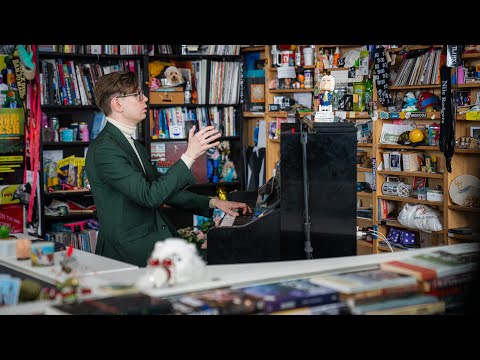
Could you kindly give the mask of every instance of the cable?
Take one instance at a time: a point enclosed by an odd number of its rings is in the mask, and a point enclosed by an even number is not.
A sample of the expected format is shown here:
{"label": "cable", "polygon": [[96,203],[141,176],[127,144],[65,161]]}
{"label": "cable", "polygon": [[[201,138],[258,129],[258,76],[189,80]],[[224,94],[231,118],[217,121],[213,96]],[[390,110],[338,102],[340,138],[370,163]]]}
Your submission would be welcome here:
{"label": "cable", "polygon": [[374,234],[379,237],[386,242],[391,251],[391,252],[395,252],[394,251],[390,243],[385,236],[381,233],[377,231],[373,230],[371,230],[367,231],[370,232]]}
{"label": "cable", "polygon": [[368,233],[371,233],[376,236],[379,237],[386,242],[391,252],[395,252],[394,251],[390,243],[385,236],[381,233],[372,229],[372,230],[365,231],[361,231],[359,230],[359,226],[357,226],[357,230],[356,234],[357,236],[357,240],[364,236],[368,235]]}

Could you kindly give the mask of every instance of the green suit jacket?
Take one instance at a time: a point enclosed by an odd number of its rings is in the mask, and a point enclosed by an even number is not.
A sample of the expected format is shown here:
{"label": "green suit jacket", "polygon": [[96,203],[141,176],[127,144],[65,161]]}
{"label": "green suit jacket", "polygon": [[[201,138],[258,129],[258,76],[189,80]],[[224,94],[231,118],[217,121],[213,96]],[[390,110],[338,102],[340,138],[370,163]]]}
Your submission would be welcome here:
{"label": "green suit jacket", "polygon": [[171,237],[179,237],[178,232],[159,207],[163,204],[180,208],[205,216],[209,216],[209,198],[183,190],[188,186],[195,183],[195,179],[191,171],[182,160],[178,161],[162,176],[150,163],[146,149],[138,141],[134,141],[145,168],[146,175],[132,147],[121,131],[109,122],[88,148],[85,168],[97,210],[100,229],[95,252],[100,255],[141,266],[145,266],[156,242]]}

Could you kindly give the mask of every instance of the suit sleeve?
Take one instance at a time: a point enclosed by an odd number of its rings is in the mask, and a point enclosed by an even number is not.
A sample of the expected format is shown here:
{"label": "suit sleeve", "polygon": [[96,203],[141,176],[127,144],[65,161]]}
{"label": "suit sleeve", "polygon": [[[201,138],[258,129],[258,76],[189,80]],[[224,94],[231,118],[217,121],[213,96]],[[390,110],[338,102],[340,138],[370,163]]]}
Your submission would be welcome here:
{"label": "suit sleeve", "polygon": [[210,215],[210,210],[209,205],[210,197],[203,195],[199,195],[186,190],[184,190],[175,194],[167,200],[166,204],[173,207],[188,210],[192,210],[195,214],[207,217],[211,216]]}
{"label": "suit sleeve", "polygon": [[142,171],[132,165],[127,155],[112,144],[104,144],[103,146],[94,150],[94,161],[96,170],[102,180],[133,201],[145,207],[154,208],[158,207],[184,188],[195,183],[195,178],[183,161],[178,161],[169,169],[167,173],[153,181],[147,181]]}

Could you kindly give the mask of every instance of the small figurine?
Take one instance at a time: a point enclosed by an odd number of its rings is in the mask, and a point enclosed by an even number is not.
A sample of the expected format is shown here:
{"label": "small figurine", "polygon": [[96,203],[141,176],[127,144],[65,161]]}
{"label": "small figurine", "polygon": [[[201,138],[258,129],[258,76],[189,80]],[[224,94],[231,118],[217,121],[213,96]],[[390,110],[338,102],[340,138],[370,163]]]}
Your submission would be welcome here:
{"label": "small figurine", "polygon": [[229,182],[230,182],[237,179],[237,174],[233,162],[229,160],[228,160],[223,164],[221,176],[222,180],[222,181]]}
{"label": "small figurine", "polygon": [[335,79],[332,75],[327,75],[322,77],[320,85],[319,104],[320,102],[320,111],[332,111],[332,105],[333,91],[335,87]]}
{"label": "small figurine", "polygon": [[404,105],[402,110],[405,111],[410,112],[417,111],[416,105],[418,101],[415,97],[413,92],[407,92],[404,97],[403,99],[404,101]]}

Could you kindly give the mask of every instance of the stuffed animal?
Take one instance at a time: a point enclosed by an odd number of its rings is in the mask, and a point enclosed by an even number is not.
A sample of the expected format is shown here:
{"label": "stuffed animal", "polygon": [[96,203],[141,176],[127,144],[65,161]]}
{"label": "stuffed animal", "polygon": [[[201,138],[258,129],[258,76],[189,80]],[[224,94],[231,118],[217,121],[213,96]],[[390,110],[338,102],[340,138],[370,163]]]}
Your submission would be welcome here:
{"label": "stuffed animal", "polygon": [[179,238],[170,238],[156,243],[151,256],[148,261],[147,270],[144,275],[139,278],[136,283],[137,288],[142,290],[162,287],[165,285],[173,285],[199,281],[203,279],[206,273],[206,265],[197,252],[195,245]]}
{"label": "stuffed animal", "polygon": [[181,84],[184,82],[183,79],[181,72],[178,68],[174,66],[171,66],[166,69],[164,74],[167,81],[166,85],[169,86],[176,86]]}

